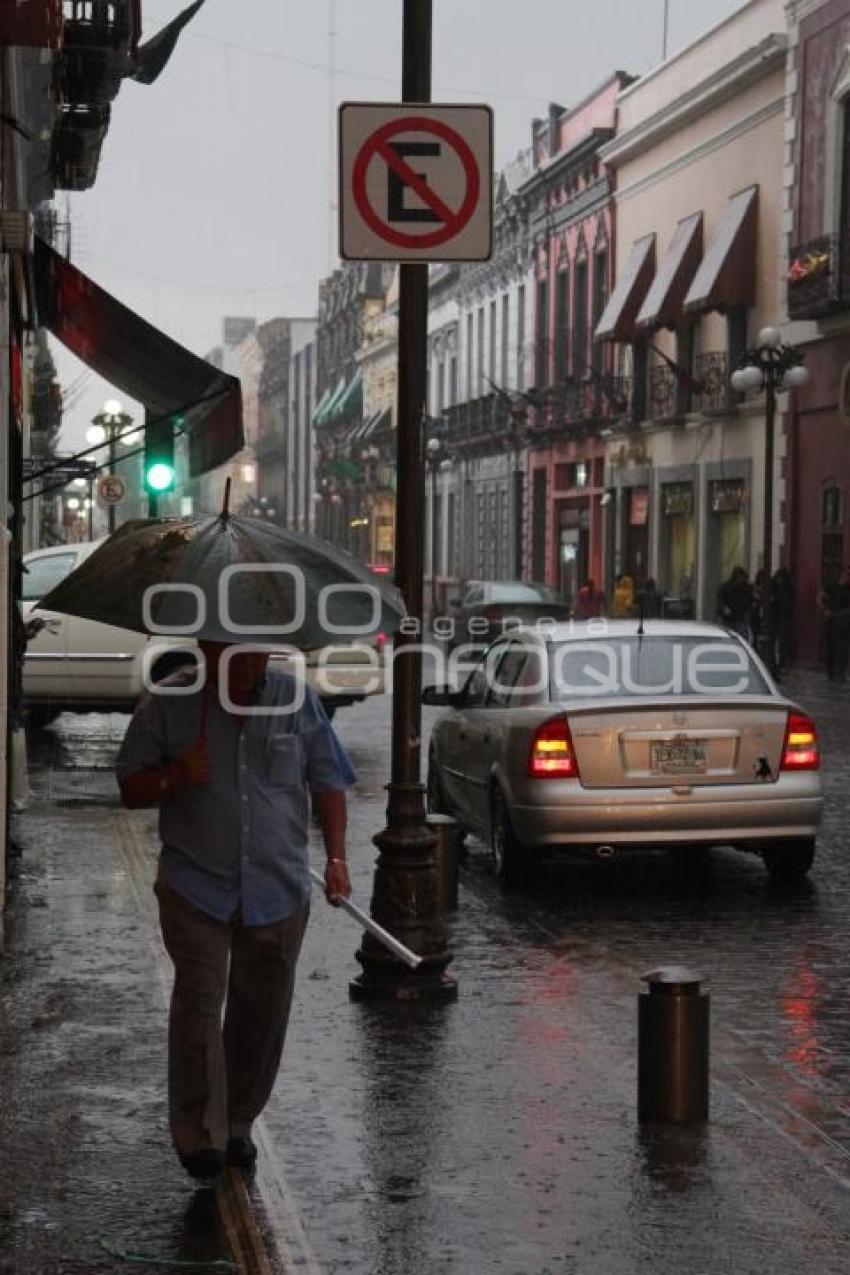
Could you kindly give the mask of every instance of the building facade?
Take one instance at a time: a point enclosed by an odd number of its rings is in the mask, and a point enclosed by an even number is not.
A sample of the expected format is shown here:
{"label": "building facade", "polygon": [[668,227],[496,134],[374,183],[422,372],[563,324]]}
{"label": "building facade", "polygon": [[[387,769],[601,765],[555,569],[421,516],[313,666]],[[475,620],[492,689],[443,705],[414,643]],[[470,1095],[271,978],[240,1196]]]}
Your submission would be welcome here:
{"label": "building facade", "polygon": [[850,494],[850,9],[844,0],[795,0],[788,7],[790,37],[786,103],[785,234],[781,259],[787,297],[786,339],[803,347],[811,379],[807,386],[795,392],[789,413],[787,474],[788,548],[786,559],[794,579],[796,657],[804,663],[816,663],[821,656],[821,619],[816,602],[820,588],[833,582],[850,559],[850,534],[847,511]]}
{"label": "building facade", "polygon": [[605,515],[604,506],[605,443],[602,430],[625,409],[623,388],[614,376],[614,352],[591,341],[610,294],[613,275],[614,224],[611,175],[601,162],[599,149],[615,135],[618,95],[632,80],[620,72],[571,111],[552,103],[547,120],[534,121],[532,142],[533,174],[521,189],[530,206],[534,269],[533,401],[527,414],[529,514],[525,564],[530,578],[553,585],[571,603],[588,577],[600,584],[604,574]]}
{"label": "building facade", "polygon": [[316,319],[291,320],[287,385],[288,389],[288,408],[284,423],[284,440],[281,452],[282,482],[282,523],[290,529],[312,533],[315,527],[316,497],[315,462],[312,421],[316,403]]}
{"label": "building facade", "polygon": [[503,170],[495,187],[493,256],[488,262],[463,264],[454,279],[433,279],[429,325],[431,355],[429,397],[430,428],[444,443],[447,464],[440,470],[435,501],[430,483],[429,522],[434,513],[438,524],[437,565],[444,572],[444,590],[454,591],[469,579],[507,579],[521,577],[526,518],[525,495],[525,445],[517,420],[531,375],[531,323],[533,311],[529,201],[521,190],[530,173],[530,157],[524,152]]}
{"label": "building facade", "polygon": [[[714,619],[719,585],[739,564],[754,574],[761,565],[765,449],[763,399],[733,396],[729,378],[744,350],[762,327],[778,322],[780,305],[779,271],[786,39],[782,0],[756,0],[618,95],[618,135],[601,148],[602,159],[616,174],[616,286],[594,332],[597,340],[614,345],[617,364],[629,378],[629,411],[614,426],[606,446],[607,578],[626,572],[637,582],[653,577],[672,611]],[[775,527],[774,544],[781,542],[781,527]]]}

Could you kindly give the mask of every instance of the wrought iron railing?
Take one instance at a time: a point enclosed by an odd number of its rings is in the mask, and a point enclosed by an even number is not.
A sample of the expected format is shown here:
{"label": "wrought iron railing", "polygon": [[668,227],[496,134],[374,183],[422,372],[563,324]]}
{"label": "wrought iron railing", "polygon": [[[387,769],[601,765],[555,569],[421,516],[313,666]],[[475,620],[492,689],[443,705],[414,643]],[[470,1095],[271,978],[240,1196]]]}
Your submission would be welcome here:
{"label": "wrought iron railing", "polygon": [[683,412],[682,398],[677,377],[674,369],[666,365],[652,366],[649,372],[647,412],[648,419],[659,421],[672,419]]}
{"label": "wrought iron railing", "polygon": [[729,408],[732,398],[728,366],[728,357],[726,352],[716,351],[699,354],[695,360],[695,375],[696,387],[692,397],[692,409],[707,414],[725,411]]}

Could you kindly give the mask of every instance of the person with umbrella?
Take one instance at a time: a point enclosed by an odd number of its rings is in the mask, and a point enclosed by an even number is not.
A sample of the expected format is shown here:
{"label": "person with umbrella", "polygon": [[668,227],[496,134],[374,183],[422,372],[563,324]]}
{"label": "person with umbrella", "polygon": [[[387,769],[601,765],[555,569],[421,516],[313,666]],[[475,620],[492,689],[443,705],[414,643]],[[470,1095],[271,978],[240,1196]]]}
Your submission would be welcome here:
{"label": "person with umbrella", "polygon": [[201,640],[205,672],[201,687],[186,694],[196,680],[194,668],[176,671],[137,707],[121,748],[117,769],[123,805],[131,809],[159,806],[162,849],[155,887],[163,939],[175,970],[169,1024],[169,1110],[172,1141],[184,1167],[193,1178],[212,1179],[225,1164],[251,1169],[257,1156],[250,1129],[269,1098],[280,1063],[293,991],[296,964],[309,912],[308,826],[311,797],[319,818],[326,851],[325,890],[329,903],[351,895],[345,849],[346,791],[355,775],[316,695],[290,675],[268,669],[268,654]]}
{"label": "person with umbrella", "polygon": [[289,653],[375,632],[395,632],[406,613],[397,591],[330,544],[255,520],[229,516],[227,490],[221,515],[127,522],[40,603],[46,608],[146,632],[193,635],[199,646],[171,676],[151,687],[132,718],[116,764],[122,800],[128,808],[158,807],[162,849],[155,886],[163,938],[175,969],[169,1024],[169,1110],[172,1141],[183,1165],[194,1178],[213,1179],[225,1163],[251,1169],[257,1154],[250,1130],[270,1094],[281,1059],[299,951],[309,912],[308,835],[311,797],[321,827],[326,853],[324,888],[329,903],[347,902],[351,891],[345,852],[346,792],[356,778],[316,693],[293,675],[269,668],[268,642],[285,642]]}

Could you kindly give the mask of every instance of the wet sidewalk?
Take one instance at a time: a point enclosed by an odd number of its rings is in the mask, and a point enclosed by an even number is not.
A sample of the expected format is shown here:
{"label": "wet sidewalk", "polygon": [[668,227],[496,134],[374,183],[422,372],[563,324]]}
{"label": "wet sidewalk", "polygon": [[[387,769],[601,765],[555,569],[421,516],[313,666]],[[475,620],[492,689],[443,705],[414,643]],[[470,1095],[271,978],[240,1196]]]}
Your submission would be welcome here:
{"label": "wet sidewalk", "polygon": [[[457,1004],[430,1008],[362,1006],[347,998],[358,935],[350,921],[316,899],[301,964],[290,1036],[274,1098],[261,1124],[258,1180],[248,1187],[234,1174],[219,1191],[197,1191],[183,1173],[168,1144],[165,1103],[165,1026],[169,972],[160,949],[150,886],[156,855],[155,816],[122,812],[117,805],[106,740],[98,770],[48,770],[34,778],[38,796],[21,824],[24,847],[7,916],[7,954],[0,967],[0,1272],[4,1275],[79,1275],[99,1271],[228,1270],[365,1275],[626,1275],[642,1271],[844,1275],[850,1265],[850,1107],[766,1065],[752,1040],[725,1030],[723,994],[715,998],[711,1123],[703,1133],[643,1134],[635,1120],[636,968],[618,958],[611,932],[563,912],[564,923],[492,888],[474,846],[451,931],[461,995]],[[368,900],[373,857],[370,839],[381,823],[390,726],[387,704],[375,703],[339,722],[360,773],[350,838],[356,898]],[[699,935],[670,933],[662,951],[693,958]],[[846,705],[815,687],[824,712],[846,715]],[[785,915],[807,915],[805,897]]]}

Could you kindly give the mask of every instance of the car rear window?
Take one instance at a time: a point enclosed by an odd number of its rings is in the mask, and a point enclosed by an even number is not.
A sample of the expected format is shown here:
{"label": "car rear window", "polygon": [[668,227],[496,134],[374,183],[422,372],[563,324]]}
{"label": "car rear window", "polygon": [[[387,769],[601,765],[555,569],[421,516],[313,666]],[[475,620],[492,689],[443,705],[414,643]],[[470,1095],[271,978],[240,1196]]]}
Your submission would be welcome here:
{"label": "car rear window", "polygon": [[38,601],[61,582],[71,571],[75,565],[77,557],[75,552],[54,554],[24,562],[26,569],[22,574],[21,597],[23,601]]}
{"label": "car rear window", "polygon": [[550,660],[551,695],[556,700],[578,697],[610,699],[632,696],[673,695],[756,695],[769,693],[769,687],[746,649],[736,641],[722,637],[670,636],[603,637],[559,643],[552,646]]}
{"label": "car rear window", "polygon": [[486,596],[486,601],[492,603],[522,603],[554,602],[558,600],[558,596],[554,590],[545,586],[537,586],[518,582],[495,585],[488,590]]}

